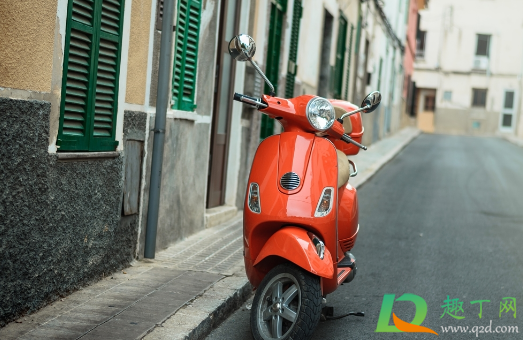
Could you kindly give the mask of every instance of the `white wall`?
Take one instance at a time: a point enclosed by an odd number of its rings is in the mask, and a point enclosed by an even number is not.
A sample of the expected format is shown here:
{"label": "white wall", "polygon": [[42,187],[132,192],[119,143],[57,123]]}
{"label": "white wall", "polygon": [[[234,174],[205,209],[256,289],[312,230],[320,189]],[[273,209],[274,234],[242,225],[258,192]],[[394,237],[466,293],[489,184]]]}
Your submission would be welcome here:
{"label": "white wall", "polygon": [[[225,204],[227,205],[234,206],[236,202],[236,194],[238,185],[241,149],[241,133],[242,131],[241,124],[242,104],[233,100],[232,114],[231,117],[229,148],[227,164],[226,186],[225,193]],[[236,66],[234,85],[234,92],[243,93],[245,74],[245,63],[241,62],[235,62]],[[250,7],[250,0],[242,0],[241,11],[241,17],[239,25],[239,32],[247,32]]]}
{"label": "white wall", "polygon": [[[505,88],[515,90],[517,94],[521,93],[521,75],[523,71],[523,21],[521,15],[523,11],[523,0],[462,0],[458,1],[448,0],[430,1],[428,9],[420,11],[421,18],[420,29],[427,31],[426,41],[425,58],[416,60],[414,78],[418,87],[433,88],[437,89],[436,108],[470,110],[472,99],[472,88],[488,88],[486,110],[498,113],[501,111]],[[473,72],[473,64],[476,50],[477,34],[491,34],[490,55],[487,71],[483,73]],[[452,91],[452,101],[443,101],[443,91]],[[520,112],[521,102],[515,105]],[[523,127],[520,133],[523,134]]]}

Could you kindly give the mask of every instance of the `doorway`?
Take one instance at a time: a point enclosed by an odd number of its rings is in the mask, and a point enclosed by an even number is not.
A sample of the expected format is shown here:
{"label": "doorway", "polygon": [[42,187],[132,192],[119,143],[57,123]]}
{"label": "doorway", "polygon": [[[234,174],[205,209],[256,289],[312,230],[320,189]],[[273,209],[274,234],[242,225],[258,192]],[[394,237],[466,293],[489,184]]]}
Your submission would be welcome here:
{"label": "doorway", "polygon": [[241,0],[223,0],[220,14],[220,25],[218,45],[218,52],[216,60],[216,67],[214,93],[214,100],[213,115],[211,133],[211,142],[209,162],[207,199],[207,208],[212,208],[224,204],[225,195],[228,149],[230,130],[230,123],[234,85],[235,68],[231,58],[228,52],[228,44],[231,38],[237,34]]}
{"label": "doorway", "polygon": [[331,70],[330,59],[333,25],[333,16],[324,8],[324,21],[322,41],[322,45],[320,57],[320,64],[318,90],[318,96],[326,98],[332,97],[329,92],[330,88],[331,88],[330,83]]}
{"label": "doorway", "polygon": [[418,128],[422,131],[426,133],[433,133],[435,128],[434,127],[434,118],[436,95],[436,90],[428,89],[419,90],[418,95],[418,116]]}

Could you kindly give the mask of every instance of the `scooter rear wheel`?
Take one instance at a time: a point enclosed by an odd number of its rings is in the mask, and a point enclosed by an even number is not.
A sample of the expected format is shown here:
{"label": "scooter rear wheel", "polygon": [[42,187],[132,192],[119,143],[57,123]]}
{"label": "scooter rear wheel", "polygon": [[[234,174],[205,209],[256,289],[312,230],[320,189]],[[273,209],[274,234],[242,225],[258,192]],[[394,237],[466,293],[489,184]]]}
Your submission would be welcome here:
{"label": "scooter rear wheel", "polygon": [[276,266],[265,277],[257,289],[252,306],[250,320],[253,337],[257,340],[289,339],[298,340],[310,338],[318,323],[321,315],[321,293],[320,278],[290,263]]}

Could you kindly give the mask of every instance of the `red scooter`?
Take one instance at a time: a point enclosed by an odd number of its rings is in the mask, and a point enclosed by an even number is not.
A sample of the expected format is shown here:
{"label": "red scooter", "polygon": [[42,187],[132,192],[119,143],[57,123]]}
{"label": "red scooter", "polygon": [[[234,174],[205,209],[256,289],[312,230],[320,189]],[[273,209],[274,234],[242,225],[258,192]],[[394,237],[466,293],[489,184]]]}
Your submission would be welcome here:
{"label": "red scooter", "polygon": [[[248,279],[256,289],[251,312],[251,328],[254,339],[306,339],[311,336],[322,314],[322,303],[327,295],[335,291],[340,284],[350,282],[356,274],[356,264],[354,256],[349,252],[354,245],[359,230],[357,193],[347,180],[357,174],[357,167],[346,155],[354,155],[366,147],[360,144],[363,132],[360,112],[368,113],[376,109],[382,99],[379,91],[367,95],[360,109],[347,101],[331,100],[311,95],[304,95],[291,99],[274,97],[274,87],[252,59],[256,49],[254,41],[250,36],[241,34],[232,39],[229,44],[229,54],[238,61],[250,61],[271,89],[271,94],[256,98],[234,93],[234,99],[254,107],[280,122],[285,132],[269,137],[261,142],[254,158],[248,183],[244,211],[243,227],[244,243],[244,260]],[[363,312],[352,314],[363,316]]]}

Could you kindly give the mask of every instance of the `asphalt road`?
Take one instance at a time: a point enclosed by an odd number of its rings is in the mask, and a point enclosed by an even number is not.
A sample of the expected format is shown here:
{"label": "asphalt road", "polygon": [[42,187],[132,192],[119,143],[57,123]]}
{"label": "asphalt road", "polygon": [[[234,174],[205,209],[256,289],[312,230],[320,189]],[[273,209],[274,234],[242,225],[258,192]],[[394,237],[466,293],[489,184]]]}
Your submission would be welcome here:
{"label": "asphalt road", "polygon": [[[422,325],[436,331],[442,339],[523,339],[523,149],[501,139],[442,135],[420,135],[359,190],[360,216],[360,232],[353,253],[357,257],[358,272],[353,282],[344,285],[327,297],[327,305],[334,307],[334,315],[340,315],[352,311],[365,311],[365,318],[353,317],[321,322],[312,339],[437,339],[436,335],[425,333],[375,333],[384,294],[395,294],[395,299],[406,293],[418,295],[426,301],[429,309]],[[249,301],[209,335],[208,339],[251,339],[249,321]],[[403,321],[411,322],[415,314],[413,302],[395,301],[392,311]],[[506,297],[515,297],[522,314],[514,318],[514,311],[500,313],[500,302]],[[451,313],[465,318],[456,319],[444,313],[447,296],[462,303],[463,312]],[[503,326],[518,326],[519,333],[478,333],[491,324],[491,331],[503,331]],[[444,332],[442,326],[469,327],[465,334],[460,330]],[[482,318],[478,316],[480,304],[470,304],[476,300],[491,300],[483,303]],[[469,332],[477,325],[478,334]]]}

